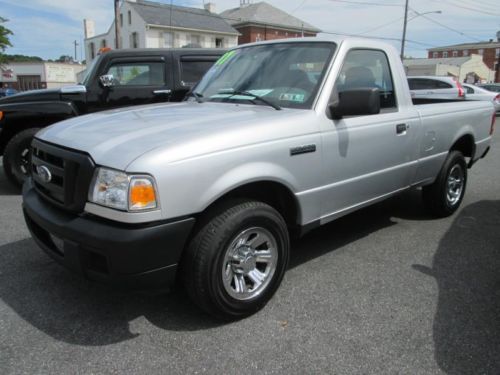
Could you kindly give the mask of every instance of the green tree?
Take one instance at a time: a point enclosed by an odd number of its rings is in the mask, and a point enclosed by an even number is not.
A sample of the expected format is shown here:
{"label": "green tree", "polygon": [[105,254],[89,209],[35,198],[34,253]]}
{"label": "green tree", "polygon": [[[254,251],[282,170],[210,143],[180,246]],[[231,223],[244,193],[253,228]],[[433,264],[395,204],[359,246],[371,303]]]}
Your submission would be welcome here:
{"label": "green tree", "polygon": [[4,61],[4,57],[3,53],[7,47],[11,47],[12,45],[9,38],[10,35],[13,35],[12,31],[7,28],[2,24],[8,21],[8,20],[0,16],[0,65],[5,62]]}
{"label": "green tree", "polygon": [[10,35],[13,35],[12,31],[7,28],[4,26],[2,24],[8,21],[8,20],[0,16],[0,50],[1,52],[5,51],[6,48],[10,46],[11,47],[12,45],[9,38]]}

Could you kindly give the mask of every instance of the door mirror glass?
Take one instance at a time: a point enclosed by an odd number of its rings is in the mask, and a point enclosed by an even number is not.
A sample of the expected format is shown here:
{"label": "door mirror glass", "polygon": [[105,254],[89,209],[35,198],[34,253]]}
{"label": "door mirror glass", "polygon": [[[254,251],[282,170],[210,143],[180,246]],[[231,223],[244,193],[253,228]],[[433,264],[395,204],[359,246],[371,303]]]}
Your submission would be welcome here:
{"label": "door mirror glass", "polygon": [[107,74],[105,75],[101,75],[99,78],[102,86],[105,87],[112,87],[114,84],[114,78],[113,74]]}
{"label": "door mirror glass", "polygon": [[337,98],[328,105],[329,117],[333,119],[340,119],[346,116],[350,116],[371,115],[380,113],[381,102],[380,99],[380,90],[376,88],[358,88],[354,89],[348,89],[339,93]]}

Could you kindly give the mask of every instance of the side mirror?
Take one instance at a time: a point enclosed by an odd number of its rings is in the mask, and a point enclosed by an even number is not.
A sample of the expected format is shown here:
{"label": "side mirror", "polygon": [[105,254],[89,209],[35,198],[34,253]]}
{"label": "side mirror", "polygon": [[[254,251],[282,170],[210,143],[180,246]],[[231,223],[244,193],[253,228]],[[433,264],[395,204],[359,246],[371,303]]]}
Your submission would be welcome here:
{"label": "side mirror", "polygon": [[103,87],[112,87],[114,84],[114,77],[112,74],[108,74],[106,75],[101,75],[99,78],[100,82]]}
{"label": "side mirror", "polygon": [[378,88],[358,88],[354,89],[348,89],[338,93],[338,99],[328,104],[329,117],[337,120],[342,118],[345,116],[355,116],[376,114],[380,113],[380,92]]}

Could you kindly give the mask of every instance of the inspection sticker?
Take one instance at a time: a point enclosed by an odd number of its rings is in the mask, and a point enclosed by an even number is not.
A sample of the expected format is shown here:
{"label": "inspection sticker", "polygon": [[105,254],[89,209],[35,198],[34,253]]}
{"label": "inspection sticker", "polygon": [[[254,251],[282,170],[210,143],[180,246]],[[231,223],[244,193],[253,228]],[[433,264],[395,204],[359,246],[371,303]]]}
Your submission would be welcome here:
{"label": "inspection sticker", "polygon": [[305,96],[304,94],[283,93],[282,93],[279,98],[279,100],[283,101],[300,102],[300,103],[304,102]]}

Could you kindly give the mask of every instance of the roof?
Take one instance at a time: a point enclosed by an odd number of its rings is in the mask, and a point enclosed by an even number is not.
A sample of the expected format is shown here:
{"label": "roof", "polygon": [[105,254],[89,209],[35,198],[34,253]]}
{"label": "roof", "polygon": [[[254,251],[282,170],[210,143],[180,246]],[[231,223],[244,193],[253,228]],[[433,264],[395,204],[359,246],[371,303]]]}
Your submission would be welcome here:
{"label": "roof", "polygon": [[221,17],[214,13],[210,13],[209,10],[164,4],[143,0],[139,0],[128,3],[139,15],[147,24],[152,25],[177,27],[181,28],[192,29],[239,35],[239,32]]}
{"label": "roof", "polygon": [[463,49],[474,49],[479,48],[483,49],[488,48],[500,48],[500,42],[495,42],[483,41],[485,42],[469,43],[465,43],[446,46],[430,48],[428,51],[454,50]]}
{"label": "roof", "polygon": [[300,30],[317,33],[321,32],[321,30],[308,23],[297,18],[265,2],[258,2],[260,3],[251,4],[236,8],[226,10],[220,14],[223,17],[233,26],[237,26],[250,23],[253,24],[261,24],[269,26],[273,26],[287,29]]}
{"label": "roof", "polygon": [[473,57],[470,56],[466,57],[462,57],[440,58],[433,58],[429,59],[425,58],[417,59],[405,59],[402,63],[406,66],[410,65],[413,66],[429,66],[441,64],[444,65],[461,65],[469,61]]}

